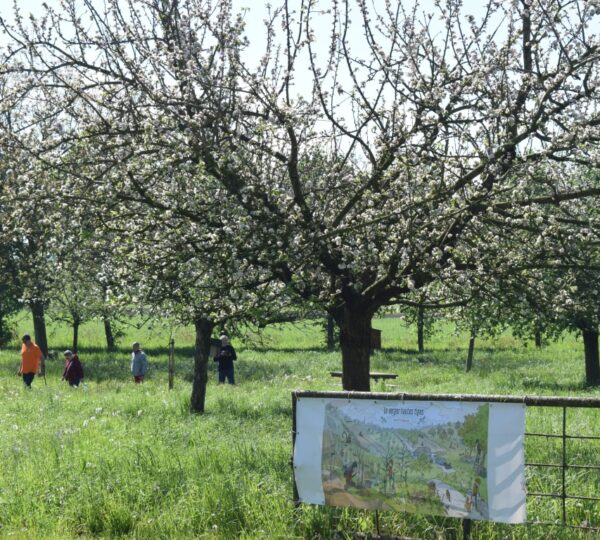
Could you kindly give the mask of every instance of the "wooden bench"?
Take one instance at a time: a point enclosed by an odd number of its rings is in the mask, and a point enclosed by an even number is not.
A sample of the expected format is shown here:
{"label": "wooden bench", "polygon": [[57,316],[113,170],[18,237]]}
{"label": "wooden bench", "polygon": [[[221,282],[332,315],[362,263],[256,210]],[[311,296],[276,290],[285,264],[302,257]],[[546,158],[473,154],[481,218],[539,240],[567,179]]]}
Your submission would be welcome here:
{"label": "wooden bench", "polygon": [[[395,379],[399,376],[393,373],[375,372],[371,372],[369,375],[371,379],[376,381],[380,379],[384,380],[389,379]],[[342,378],[342,371],[331,371],[330,374],[333,377]]]}

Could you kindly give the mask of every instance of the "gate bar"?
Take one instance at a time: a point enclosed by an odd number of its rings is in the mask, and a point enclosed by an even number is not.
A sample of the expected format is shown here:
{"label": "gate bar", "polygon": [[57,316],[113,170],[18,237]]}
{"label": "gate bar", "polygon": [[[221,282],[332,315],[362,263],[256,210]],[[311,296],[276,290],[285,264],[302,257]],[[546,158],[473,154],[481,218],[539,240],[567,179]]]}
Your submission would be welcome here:
{"label": "gate bar", "polygon": [[521,396],[499,395],[455,394],[423,394],[401,393],[384,393],[349,391],[307,391],[295,390],[293,393],[296,398],[308,397],[323,398],[386,400],[433,401],[495,402],[502,403],[517,403],[535,406],[560,407],[573,407],[600,408],[600,398],[566,397],[544,396]]}
{"label": "gate bar", "polygon": [[[534,436],[552,438],[562,438],[563,436],[559,434],[549,434],[541,433],[525,432],[525,436]],[[590,436],[576,435],[566,435],[566,439],[575,439],[596,440],[600,440],[600,436],[594,436],[588,435]]]}

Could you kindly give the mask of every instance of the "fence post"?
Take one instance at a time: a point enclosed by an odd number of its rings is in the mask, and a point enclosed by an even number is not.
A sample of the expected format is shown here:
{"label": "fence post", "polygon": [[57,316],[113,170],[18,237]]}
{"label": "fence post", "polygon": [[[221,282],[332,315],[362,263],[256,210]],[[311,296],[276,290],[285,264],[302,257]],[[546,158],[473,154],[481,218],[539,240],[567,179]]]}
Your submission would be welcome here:
{"label": "fence post", "polygon": [[298,490],[296,482],[295,473],[294,458],[295,446],[297,431],[297,422],[296,418],[297,408],[297,397],[296,392],[292,392],[292,455],[290,459],[290,462],[292,470],[293,486],[293,498],[294,506],[297,510],[300,506],[300,502]]}
{"label": "fence post", "polygon": [[168,370],[168,384],[169,390],[172,390],[174,386],[174,340],[172,337],[169,342],[169,347]]}
{"label": "fence post", "polygon": [[471,519],[464,519],[462,520],[463,524],[463,540],[470,540],[471,536],[471,529],[472,523]]}
{"label": "fence post", "polygon": [[562,498],[562,520],[564,526],[566,523],[566,476],[567,460],[566,437],[566,430],[567,408],[563,407],[562,434],[562,490],[561,494]]}

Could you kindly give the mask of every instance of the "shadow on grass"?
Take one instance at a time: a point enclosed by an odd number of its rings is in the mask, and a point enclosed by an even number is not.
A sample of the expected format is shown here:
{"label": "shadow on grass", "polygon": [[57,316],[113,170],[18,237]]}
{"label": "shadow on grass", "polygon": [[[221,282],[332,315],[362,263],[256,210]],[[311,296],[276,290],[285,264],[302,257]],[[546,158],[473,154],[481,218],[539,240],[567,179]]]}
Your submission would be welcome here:
{"label": "shadow on grass", "polygon": [[[239,360],[236,364],[236,378],[241,385],[245,382],[274,384],[291,379],[299,380],[306,377],[329,380],[329,371],[341,369],[341,356],[338,350],[331,355],[322,347],[304,348],[269,348],[246,349],[239,347],[238,352]],[[473,368],[469,376],[482,379],[495,378],[510,380],[511,386],[528,391],[585,392],[595,390],[570,377],[552,381],[553,376],[546,373],[550,359],[543,355],[538,356],[534,351],[518,351],[512,354],[492,348],[477,349]],[[431,369],[447,370],[448,374],[436,373],[437,377],[458,377],[463,375],[467,350],[450,348],[429,350],[420,354],[412,349],[389,347],[374,352],[371,358],[371,370],[397,372],[407,370],[424,374]],[[108,352],[104,347],[82,347],[79,351],[87,381],[100,383],[108,381],[130,381],[130,349],[123,347]],[[193,361],[194,347],[176,348],[175,367],[175,379],[189,383],[193,380]],[[167,361],[168,347],[146,348],[150,366],[149,378],[166,379],[168,371]],[[19,366],[19,354],[15,351],[1,351],[0,375],[16,379],[16,373]],[[62,349],[57,357],[47,362],[47,377],[61,379],[63,366]],[[208,377],[214,382],[217,377],[216,364],[210,359]]]}
{"label": "shadow on grass", "polygon": [[[453,347],[427,348],[422,352],[412,348],[409,349],[400,347],[383,347],[377,351],[387,353],[398,353],[409,356],[423,356],[435,354],[460,353],[466,355],[468,350],[467,346],[457,346]],[[499,347],[489,346],[483,346],[476,348],[476,353],[484,353],[484,354],[520,351],[527,350],[520,347],[512,346]]]}
{"label": "shadow on grass", "polygon": [[[231,399],[231,394],[229,393],[219,397],[218,395],[213,409],[207,413],[220,417],[224,414],[228,415],[237,421],[238,419],[256,420],[275,417],[286,419],[290,419],[292,415],[292,411],[289,403],[277,403],[266,406],[260,406],[238,400]],[[211,389],[212,397],[219,393],[220,387]]]}
{"label": "shadow on grass", "polygon": [[[289,377],[311,375],[315,376],[315,371],[314,366],[306,366],[306,369],[302,369],[303,366],[299,366],[288,362],[283,363],[255,360],[245,364],[239,364],[236,370],[236,374],[248,381],[262,381],[269,382],[278,377],[282,378]],[[323,364],[323,369],[322,373],[328,375],[329,369],[327,364]]]}
{"label": "shadow on grass", "polygon": [[248,348],[243,347],[238,349],[238,352],[263,353],[291,353],[291,354],[307,352],[316,353],[321,353],[326,354],[332,352],[339,352],[339,350],[331,351],[328,350],[324,347],[308,347],[304,348],[300,347],[266,347],[262,346],[264,347]]}
{"label": "shadow on grass", "polygon": [[524,377],[522,383],[522,388],[529,390],[549,390],[563,392],[576,392],[597,391],[599,387],[587,385],[585,381],[577,383],[570,382],[557,382],[545,381],[535,378]]}
{"label": "shadow on grass", "polygon": [[[270,382],[276,378],[307,375],[314,371],[314,363],[310,362],[305,366],[297,361],[258,360],[249,357],[245,362],[242,356],[236,367],[236,379],[240,381],[257,382]],[[91,349],[80,349],[79,354],[84,368],[85,378],[88,382],[127,381],[131,379],[129,355],[116,353],[94,354]],[[189,349],[187,354],[178,351],[175,361],[174,379],[191,383],[193,379],[193,349]],[[148,350],[149,364],[149,378],[157,377],[166,378],[168,373],[168,366],[166,354],[159,358],[156,352]],[[54,360],[48,360],[46,364],[47,377],[61,378],[64,366],[62,358]],[[0,376],[16,375],[19,364],[18,356],[13,362],[0,362]],[[217,379],[216,363],[211,360],[208,367],[208,380]],[[323,363],[323,374],[328,372],[327,363]]]}
{"label": "shadow on grass", "polygon": [[[103,354],[107,356],[117,356],[130,358],[132,352],[131,347],[118,347],[112,350],[108,350],[106,347],[90,346],[84,346],[77,349],[78,354],[83,358],[86,355],[90,355]],[[169,355],[169,347],[151,347],[147,348],[142,346],[142,349],[150,356]],[[176,355],[188,355],[193,358],[194,351],[194,347],[175,347]],[[66,346],[55,347],[49,352],[55,354],[57,359],[62,359],[64,350],[71,349],[71,345]]]}
{"label": "shadow on grass", "polygon": [[452,367],[463,366],[466,358],[466,352],[459,350],[450,350],[445,351],[439,350],[416,354],[412,351],[406,351],[402,349],[386,349],[378,352],[371,356],[371,368],[385,368],[393,370],[396,367],[411,365],[420,365],[424,367]]}
{"label": "shadow on grass", "polygon": [[[410,348],[394,347],[392,346],[374,350],[372,354],[383,353],[398,353],[409,356],[419,356],[431,354],[445,353],[462,352],[466,355],[467,347],[446,347],[442,348],[428,349],[421,353],[418,350]],[[324,347],[272,347],[263,346],[259,347],[243,347],[238,350],[243,351],[266,353],[270,353],[274,352],[289,353],[314,352],[323,353],[336,353],[341,355],[341,350],[337,348],[331,351]],[[508,347],[500,348],[490,346],[478,348],[478,352],[488,353],[502,351],[510,351],[517,349],[514,347]]]}

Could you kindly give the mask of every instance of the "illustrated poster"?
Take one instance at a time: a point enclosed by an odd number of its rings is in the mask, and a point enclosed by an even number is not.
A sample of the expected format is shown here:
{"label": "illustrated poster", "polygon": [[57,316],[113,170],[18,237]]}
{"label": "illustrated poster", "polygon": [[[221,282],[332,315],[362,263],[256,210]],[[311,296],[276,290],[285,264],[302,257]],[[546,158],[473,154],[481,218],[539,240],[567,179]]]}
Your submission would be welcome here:
{"label": "illustrated poster", "polygon": [[398,511],[515,523],[525,522],[524,435],[524,406],[518,404],[461,402],[453,401],[376,401],[365,399],[299,398],[297,404],[297,431],[294,459],[296,480],[301,502],[379,510]]}

